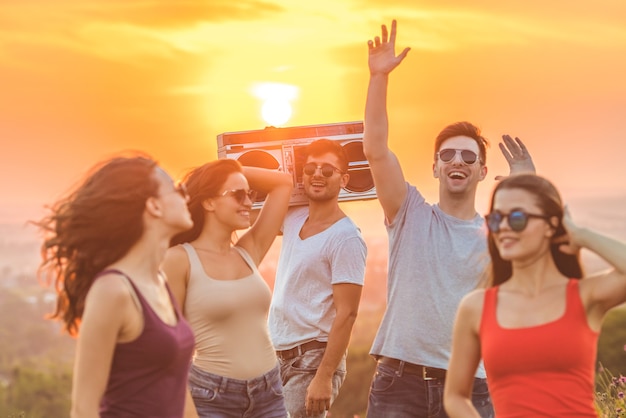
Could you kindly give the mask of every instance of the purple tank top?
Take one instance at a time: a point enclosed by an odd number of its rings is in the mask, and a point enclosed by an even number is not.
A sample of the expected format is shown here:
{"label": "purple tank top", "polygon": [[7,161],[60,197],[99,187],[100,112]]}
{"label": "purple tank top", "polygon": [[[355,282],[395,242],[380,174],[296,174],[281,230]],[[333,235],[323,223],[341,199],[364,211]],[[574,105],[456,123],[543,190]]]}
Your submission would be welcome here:
{"label": "purple tank top", "polygon": [[96,277],[109,273],[115,273],[125,276],[133,288],[141,305],[144,318],[144,327],[140,335],[131,342],[116,344],[108,382],[100,407],[101,418],[128,417],[178,418],[183,416],[187,385],[187,380],[194,344],[193,332],[183,316],[167,285],[167,289],[178,319],[177,324],[173,326],[164,323],[155,313],[129,277],[119,270],[107,270],[99,273]]}

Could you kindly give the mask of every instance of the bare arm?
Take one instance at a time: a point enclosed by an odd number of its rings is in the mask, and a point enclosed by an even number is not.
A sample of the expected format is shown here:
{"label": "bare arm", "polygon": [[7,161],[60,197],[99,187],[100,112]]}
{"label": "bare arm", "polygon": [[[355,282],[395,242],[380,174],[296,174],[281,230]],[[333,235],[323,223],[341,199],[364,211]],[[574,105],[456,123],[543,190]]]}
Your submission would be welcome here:
{"label": "bare arm", "polygon": [[332,380],[334,373],[347,349],[355,320],[357,316],[362,289],[361,285],[343,283],[333,285],[333,300],[336,310],[336,315],[329,333],[327,346],[324,355],[315,375],[308,388],[305,404],[308,415],[319,415],[330,408],[332,389]]}
{"label": "bare arm", "polygon": [[[189,261],[185,250],[180,245],[167,249],[161,268],[165,275],[170,289],[180,308],[181,312],[184,312],[189,275]],[[187,388],[185,400],[184,413],[183,418],[198,418],[198,414],[194,403],[190,393],[189,388]]]}
{"label": "bare arm", "polygon": [[266,200],[253,225],[239,240],[237,244],[246,249],[258,266],[269,249],[281,228],[288,206],[293,186],[293,181],[291,175],[283,172],[253,167],[244,167],[243,171],[252,189],[262,192],[267,193]]}
{"label": "bare arm", "polygon": [[85,309],[79,333],[73,376],[71,418],[99,418],[99,406],[105,391],[110,372],[115,346],[129,315],[132,300],[124,284],[114,278],[108,278],[103,276],[93,284],[85,303]]}
{"label": "bare arm", "polygon": [[180,308],[183,313],[186,299],[187,287],[189,276],[189,261],[185,250],[180,246],[174,246],[167,250],[161,265],[161,268],[165,275],[170,289]]}
{"label": "bare arm", "polygon": [[478,290],[467,295],[461,302],[456,316],[453,333],[452,352],[445,383],[444,394],[444,406],[450,418],[481,418],[472,403],[472,391],[474,378],[480,359],[480,343],[478,331],[484,296],[484,290]]}
{"label": "bare arm", "polygon": [[376,37],[368,42],[369,57],[368,61],[370,74],[365,110],[364,136],[363,143],[365,155],[369,162],[379,200],[387,218],[391,222],[395,217],[406,195],[406,188],[404,176],[398,160],[394,153],[388,148],[388,125],[387,102],[388,78],[390,72],[402,62],[410,48],[406,48],[397,56],[395,55],[396,21],[392,22],[391,33],[388,40],[387,27],[382,25],[382,38]]}
{"label": "bare arm", "polygon": [[[508,135],[502,135],[503,142],[498,144],[502,153],[509,165],[509,175],[525,173],[536,173],[536,171],[531,155],[522,141],[516,136],[514,140]],[[496,176],[495,180],[499,181],[507,176]]]}
{"label": "bare arm", "polygon": [[196,409],[190,392],[189,387],[188,386],[186,393],[185,402],[184,413],[183,418],[198,418],[199,416]]}
{"label": "bare arm", "polygon": [[580,284],[584,299],[588,299],[588,314],[590,322],[594,329],[599,330],[605,313],[610,309],[626,301],[626,243],[614,239],[589,229],[577,226],[573,221],[567,209],[563,221],[567,234],[558,241],[562,242],[560,250],[568,254],[577,254],[583,247],[598,255],[614,268],[592,276],[584,280]]}

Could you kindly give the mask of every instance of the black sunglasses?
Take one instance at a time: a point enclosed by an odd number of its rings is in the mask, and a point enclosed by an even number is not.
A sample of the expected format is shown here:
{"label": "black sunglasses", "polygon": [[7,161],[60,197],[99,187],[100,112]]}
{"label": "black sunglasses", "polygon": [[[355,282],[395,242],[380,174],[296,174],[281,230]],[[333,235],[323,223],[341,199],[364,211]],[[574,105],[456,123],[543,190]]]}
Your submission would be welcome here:
{"label": "black sunglasses", "polygon": [[174,190],[181,195],[184,199],[188,201],[190,197],[185,184],[181,182],[175,186]]}
{"label": "black sunglasses", "polygon": [[479,160],[479,156],[474,152],[470,150],[452,149],[443,149],[437,153],[438,158],[444,163],[448,163],[452,161],[459,152],[460,152],[462,160],[465,164],[470,165],[474,164]]}
{"label": "black sunglasses", "polygon": [[249,200],[254,203],[257,195],[257,190],[235,189],[233,190],[227,190],[222,193],[221,196],[225,196],[230,195],[235,198],[238,203],[243,205],[248,197]]}
{"label": "black sunglasses", "polygon": [[519,232],[525,229],[530,218],[538,218],[547,220],[551,217],[545,215],[529,214],[522,210],[514,210],[507,214],[504,214],[500,212],[493,212],[485,216],[488,228],[493,233],[498,233],[500,230],[500,224],[505,217],[509,226],[514,231]]}
{"label": "black sunglasses", "polygon": [[337,173],[343,174],[343,172],[339,169],[330,164],[325,163],[321,165],[316,164],[311,162],[304,165],[303,170],[304,174],[310,176],[314,175],[317,169],[319,168],[323,176],[328,178],[333,176],[334,172],[339,172]]}

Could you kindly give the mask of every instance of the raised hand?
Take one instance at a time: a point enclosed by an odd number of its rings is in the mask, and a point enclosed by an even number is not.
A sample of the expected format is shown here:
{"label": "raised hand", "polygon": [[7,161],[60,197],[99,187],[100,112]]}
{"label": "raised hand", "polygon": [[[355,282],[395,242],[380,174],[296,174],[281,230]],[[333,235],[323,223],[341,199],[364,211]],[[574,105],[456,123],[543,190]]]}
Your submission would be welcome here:
{"label": "raised hand", "polygon": [[[508,163],[510,171],[509,174],[530,173],[536,173],[536,170],[530,154],[522,141],[518,138],[513,139],[508,135],[502,135],[503,143],[498,144],[501,151]],[[505,178],[507,176],[496,176],[495,180],[499,181]]]}
{"label": "raised hand", "polygon": [[381,74],[385,75],[390,73],[393,69],[399,65],[406,56],[410,48],[405,48],[399,55],[395,56],[395,46],[397,21],[393,19],[391,27],[391,32],[389,38],[386,25],[382,25],[382,30],[381,37],[377,36],[372,40],[368,40],[368,45],[369,57],[368,62],[371,75],[377,74]]}
{"label": "raised hand", "polygon": [[564,209],[563,221],[563,225],[566,231],[566,235],[554,238],[554,243],[559,243],[559,250],[564,253],[574,255],[578,253],[583,246],[579,243],[578,237],[581,230],[573,221],[566,205]]}

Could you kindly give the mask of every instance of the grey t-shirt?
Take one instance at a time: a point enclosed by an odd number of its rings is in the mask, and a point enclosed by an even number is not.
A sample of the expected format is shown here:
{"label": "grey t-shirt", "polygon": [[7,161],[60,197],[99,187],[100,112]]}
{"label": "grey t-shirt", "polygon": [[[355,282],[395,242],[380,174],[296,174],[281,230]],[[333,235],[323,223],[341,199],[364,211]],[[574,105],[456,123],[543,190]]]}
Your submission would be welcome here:
{"label": "grey t-shirt", "polygon": [[326,341],[335,317],[335,309],[333,303],[332,284],[349,283],[363,285],[366,255],[366,245],[357,226],[347,216],[341,219],[325,230],[304,240],[300,238],[299,233],[308,216],[308,207],[298,207],[289,211],[283,225],[283,239],[268,321],[271,337],[276,350],[286,350],[312,340]]}
{"label": "grey t-shirt", "polygon": [[[450,357],[453,322],[461,298],[476,287],[484,274],[488,259],[486,232],[483,218],[477,214],[472,220],[462,220],[446,214],[436,205],[428,204],[416,188],[407,184],[407,195],[392,224],[387,225],[389,240],[389,258],[387,292],[387,307],[370,353],[376,356],[380,355],[426,366],[447,369]],[[485,374],[482,362],[475,376],[484,378]]]}

